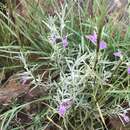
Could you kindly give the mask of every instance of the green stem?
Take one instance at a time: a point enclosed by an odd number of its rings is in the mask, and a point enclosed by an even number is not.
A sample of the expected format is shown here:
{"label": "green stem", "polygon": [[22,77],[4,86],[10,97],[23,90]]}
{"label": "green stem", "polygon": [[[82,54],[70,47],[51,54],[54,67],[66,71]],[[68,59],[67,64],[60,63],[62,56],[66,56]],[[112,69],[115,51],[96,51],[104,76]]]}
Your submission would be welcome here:
{"label": "green stem", "polygon": [[100,24],[98,32],[97,41],[96,54],[96,59],[94,65],[94,69],[93,67],[94,71],[96,68],[96,64],[97,66],[99,56],[100,46],[101,35],[104,24],[104,16],[101,20],[101,24]]}
{"label": "green stem", "polygon": [[96,58],[94,66],[94,70],[96,70],[96,66],[98,62],[99,54],[100,48],[100,44],[101,36],[104,24],[105,24],[104,21],[104,20],[106,16],[106,9],[104,8],[105,6],[103,3],[104,6],[101,10],[101,16],[98,22],[99,22],[98,25],[98,32],[97,41],[96,54]]}

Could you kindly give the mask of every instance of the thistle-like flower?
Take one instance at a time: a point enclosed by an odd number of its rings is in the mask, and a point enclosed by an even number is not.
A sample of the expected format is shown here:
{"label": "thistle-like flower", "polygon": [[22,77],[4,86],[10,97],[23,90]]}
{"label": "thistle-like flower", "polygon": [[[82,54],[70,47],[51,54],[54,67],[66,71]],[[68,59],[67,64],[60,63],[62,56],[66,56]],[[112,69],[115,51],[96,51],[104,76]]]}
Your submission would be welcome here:
{"label": "thistle-like flower", "polygon": [[130,65],[129,67],[128,65],[127,70],[128,75],[130,75]]}
{"label": "thistle-like flower", "polygon": [[59,104],[58,111],[58,112],[61,117],[65,117],[64,116],[68,109],[72,106],[73,100],[71,99],[65,99]]}
{"label": "thistle-like flower", "polygon": [[32,77],[27,73],[29,72],[24,72],[20,74],[19,73],[20,79],[20,81],[23,86],[27,84],[27,81],[32,79]]}
{"label": "thistle-like flower", "polygon": [[128,115],[127,116],[127,112],[123,112],[125,113],[121,113],[120,115],[126,123],[130,122],[130,119]]}
{"label": "thistle-like flower", "polygon": [[116,51],[118,52],[114,52],[113,54],[116,58],[117,57],[121,58],[123,56],[121,51]]}
{"label": "thistle-like flower", "polygon": [[62,43],[64,48],[66,48],[68,45],[67,35],[66,37],[65,35],[62,39]]}

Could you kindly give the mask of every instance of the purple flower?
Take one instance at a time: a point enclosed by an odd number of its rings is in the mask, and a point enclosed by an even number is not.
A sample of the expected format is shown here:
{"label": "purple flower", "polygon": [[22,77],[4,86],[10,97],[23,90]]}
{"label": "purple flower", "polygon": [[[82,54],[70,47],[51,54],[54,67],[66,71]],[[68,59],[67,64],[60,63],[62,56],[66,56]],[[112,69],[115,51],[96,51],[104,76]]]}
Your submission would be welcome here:
{"label": "purple flower", "polygon": [[[86,35],[85,37],[88,39],[95,45],[97,44],[97,35],[95,31],[94,32],[92,35]],[[107,48],[107,45],[105,41],[101,40],[100,43],[99,47],[100,49],[104,49]]]}
{"label": "purple flower", "polygon": [[26,72],[25,72],[21,74],[19,74],[20,78],[20,81],[23,86],[26,85],[28,80],[32,79],[30,75]]}
{"label": "purple flower", "polygon": [[100,41],[100,49],[104,49],[108,47],[107,46],[106,42],[102,41]]}
{"label": "purple flower", "polygon": [[124,114],[120,114],[120,115],[124,120],[127,124],[130,120],[129,116],[125,114],[128,114],[126,113],[122,113]]}
{"label": "purple flower", "polygon": [[63,46],[65,49],[68,45],[67,36],[64,36],[62,39]]}
{"label": "purple flower", "polygon": [[70,107],[71,107],[73,102],[72,99],[64,99],[60,104],[58,108],[58,112],[61,117],[64,117],[65,114]]}
{"label": "purple flower", "polygon": [[27,83],[27,79],[26,76],[22,76],[20,82],[21,80],[21,84],[24,85]]}
{"label": "purple flower", "polygon": [[127,71],[128,75],[130,75],[130,66],[128,66]]}
{"label": "purple flower", "polygon": [[67,110],[66,107],[62,106],[59,106],[59,108],[58,112],[61,117],[65,117],[64,116]]}
{"label": "purple flower", "polygon": [[97,35],[95,31],[94,31],[93,35],[86,35],[86,38],[90,40],[92,43],[96,45],[97,39]]}
{"label": "purple flower", "polygon": [[121,58],[122,56],[122,52],[120,51],[116,52],[115,52],[112,54],[116,57],[117,57]]}

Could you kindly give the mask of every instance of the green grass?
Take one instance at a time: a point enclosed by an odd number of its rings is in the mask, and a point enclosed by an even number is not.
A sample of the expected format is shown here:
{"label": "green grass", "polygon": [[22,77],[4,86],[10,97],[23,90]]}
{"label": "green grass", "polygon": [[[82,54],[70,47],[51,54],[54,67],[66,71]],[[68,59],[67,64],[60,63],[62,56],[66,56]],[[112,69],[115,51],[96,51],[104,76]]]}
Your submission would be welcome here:
{"label": "green grass", "polygon": [[[56,1],[53,0],[45,1],[49,11],[49,6],[53,7],[55,12],[55,16],[50,16],[42,5],[38,5],[34,2],[30,3],[26,2],[27,9],[25,17],[20,16],[13,10],[15,22],[1,11],[0,14],[0,58],[2,67],[0,69],[2,74],[11,72],[19,74],[27,73],[30,78],[31,90],[36,88],[40,91],[43,91],[38,98],[29,100],[26,97],[21,99],[20,98],[13,100],[9,106],[1,106],[0,111],[0,130],[42,130],[52,126],[56,129],[71,130],[104,130],[107,125],[105,122],[107,118],[113,117],[113,118],[117,117],[127,109],[129,109],[129,106],[125,108],[123,104],[129,103],[130,95],[129,97],[130,87],[130,78],[127,72],[127,62],[129,65],[130,57],[129,59],[130,39],[130,28],[129,26],[125,37],[122,39],[120,31],[117,31],[121,25],[115,26],[111,20],[105,25],[102,24],[105,16],[105,6],[101,6],[97,0],[94,1],[94,8],[95,14],[98,8],[102,10],[100,15],[96,14],[94,18],[89,17],[87,12],[85,0],[82,9],[77,2],[71,0],[60,6]],[[98,38],[100,38],[107,42],[107,48],[102,51],[88,41],[84,36],[93,33],[94,30],[98,33]],[[57,109],[60,103],[67,98],[73,99],[73,103],[70,109],[65,114],[64,118],[59,117]],[[67,35],[68,41],[68,48],[63,48],[62,42],[54,44],[51,43],[50,38],[54,32],[59,38],[61,38]],[[123,59],[115,58],[112,53],[120,49],[123,53]],[[112,32],[116,32],[113,38],[112,36]],[[23,113],[24,117],[20,117]],[[20,118],[24,122],[18,120]]]}

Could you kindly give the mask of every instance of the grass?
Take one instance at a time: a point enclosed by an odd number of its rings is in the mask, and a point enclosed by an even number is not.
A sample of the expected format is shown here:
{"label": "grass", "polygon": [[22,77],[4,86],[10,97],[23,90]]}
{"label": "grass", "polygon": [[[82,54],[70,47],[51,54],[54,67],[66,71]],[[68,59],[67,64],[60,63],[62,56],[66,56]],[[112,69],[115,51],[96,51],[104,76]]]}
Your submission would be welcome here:
{"label": "grass", "polygon": [[[129,25],[126,35],[122,38],[120,26],[122,26],[119,22],[118,25],[114,25],[114,21],[110,20],[107,24],[103,24],[104,17],[106,16],[105,6],[103,6],[96,0],[94,2],[94,7],[95,17],[90,18],[86,8],[86,3],[81,8],[78,2],[74,1],[66,1],[63,5],[53,0],[46,1],[39,4],[38,3],[25,1],[26,11],[25,16],[20,16],[14,8],[10,10],[13,14],[13,18],[0,11],[0,50],[1,68],[0,66],[1,74],[1,79],[5,78],[7,81],[9,73],[15,75],[15,73],[21,76],[26,75],[29,79],[29,84],[31,84],[30,91],[34,89],[34,94],[41,92],[38,96],[31,98],[28,96],[17,97],[17,99],[12,100],[10,104],[7,105],[1,104],[0,113],[0,130],[47,130],[52,128],[66,130],[92,130],[117,129],[115,128],[109,128],[107,120],[121,118],[120,114],[126,111],[129,113],[129,101],[130,97],[129,95],[130,79],[127,70],[129,62],[129,50],[130,46],[129,41],[130,37],[129,34],[130,30]],[[59,104],[67,98],[74,100],[72,105],[63,118],[59,116],[58,111]],[[93,45],[90,41],[85,38],[85,35],[93,34],[93,30],[97,32],[97,46]],[[99,43],[102,38],[107,44],[107,49],[100,50]],[[68,44],[67,48],[63,48],[62,38],[67,35]],[[123,58],[115,57],[114,58],[113,53],[119,50],[123,53]],[[51,37],[54,33],[60,40],[56,43],[51,43]],[[128,124],[123,120],[121,128],[122,127]],[[100,16],[97,11],[100,9]],[[118,127],[120,123],[118,121],[117,126]],[[115,32],[114,36],[111,35]],[[118,27],[120,31],[117,31]],[[1,82],[1,88],[3,85]]]}

